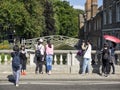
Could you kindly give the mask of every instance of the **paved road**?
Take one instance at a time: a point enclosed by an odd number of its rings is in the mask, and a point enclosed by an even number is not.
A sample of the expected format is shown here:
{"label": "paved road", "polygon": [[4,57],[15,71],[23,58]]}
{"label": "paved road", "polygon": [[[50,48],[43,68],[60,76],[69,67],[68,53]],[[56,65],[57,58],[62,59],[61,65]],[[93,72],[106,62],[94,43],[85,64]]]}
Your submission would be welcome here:
{"label": "paved road", "polygon": [[0,85],[0,90],[16,90],[16,88],[19,90],[120,90],[120,81],[106,81],[104,80],[100,81],[102,80],[98,81],[100,80],[95,81],[89,80],[91,81],[64,81],[60,80],[62,81],[22,81],[20,82],[20,86],[18,87],[15,87],[13,84],[13,83],[6,81],[1,82]]}

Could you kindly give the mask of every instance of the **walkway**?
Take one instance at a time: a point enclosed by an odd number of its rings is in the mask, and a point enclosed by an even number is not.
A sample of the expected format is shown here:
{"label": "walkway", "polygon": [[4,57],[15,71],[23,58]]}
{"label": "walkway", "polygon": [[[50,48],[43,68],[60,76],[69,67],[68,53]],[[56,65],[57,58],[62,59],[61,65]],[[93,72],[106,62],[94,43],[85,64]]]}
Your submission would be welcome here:
{"label": "walkway", "polygon": [[[46,74],[41,74],[27,73],[27,75],[25,76],[21,76],[21,80],[119,80],[120,82],[120,74],[119,73],[112,75],[114,74],[109,75],[109,77],[105,77],[98,74],[89,74],[82,76],[84,75],[78,74],[54,74],[54,73],[50,75],[49,75],[45,73]],[[9,76],[10,78],[12,74],[13,73],[1,73],[0,76],[0,81],[7,81]]]}

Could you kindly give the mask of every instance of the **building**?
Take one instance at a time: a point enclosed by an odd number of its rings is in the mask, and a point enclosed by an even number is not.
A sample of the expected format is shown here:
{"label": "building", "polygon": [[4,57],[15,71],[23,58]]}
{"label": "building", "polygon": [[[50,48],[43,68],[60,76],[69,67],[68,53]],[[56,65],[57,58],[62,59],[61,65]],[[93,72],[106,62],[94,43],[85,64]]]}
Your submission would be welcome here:
{"label": "building", "polygon": [[[85,12],[83,16],[84,18],[84,28],[80,28],[82,29],[80,33],[83,34],[84,34],[84,39],[86,40],[90,39],[88,40],[91,40],[93,47],[93,49],[97,49],[101,48],[102,43],[101,39],[102,41],[101,37],[102,39],[101,35],[102,37],[102,25],[103,27],[102,22],[103,22],[102,19],[103,21],[102,16],[103,15],[102,12],[103,14],[102,7],[102,6],[98,8],[98,2],[97,4],[98,0],[86,0],[85,7]],[[82,38],[83,35],[82,34],[80,38]]]}
{"label": "building", "polygon": [[[103,35],[108,34],[108,35],[112,35],[117,37],[120,38],[120,0],[103,0],[103,27],[102,32],[103,30]],[[120,50],[120,46],[118,43],[118,47]],[[103,40],[105,41],[104,38]]]}

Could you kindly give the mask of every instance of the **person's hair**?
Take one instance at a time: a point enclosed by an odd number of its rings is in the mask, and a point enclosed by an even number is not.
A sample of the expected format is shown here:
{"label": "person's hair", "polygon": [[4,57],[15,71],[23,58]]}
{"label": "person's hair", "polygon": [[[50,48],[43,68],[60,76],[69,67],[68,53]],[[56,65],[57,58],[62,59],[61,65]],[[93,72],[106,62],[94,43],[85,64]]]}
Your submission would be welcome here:
{"label": "person's hair", "polygon": [[19,49],[19,46],[18,45],[14,45],[13,50],[13,51],[17,51],[18,53]]}
{"label": "person's hair", "polygon": [[51,45],[51,44],[50,40],[48,38],[47,43],[49,48],[53,47]]}
{"label": "person's hair", "polygon": [[89,40],[87,40],[87,45],[88,43],[91,44],[91,41]]}
{"label": "person's hair", "polygon": [[104,43],[104,47],[108,47],[108,44],[106,43]]}
{"label": "person's hair", "polygon": [[38,42],[38,45],[42,44],[40,43],[42,42]]}
{"label": "person's hair", "polygon": [[21,45],[21,51],[22,49],[25,50],[25,45]]}

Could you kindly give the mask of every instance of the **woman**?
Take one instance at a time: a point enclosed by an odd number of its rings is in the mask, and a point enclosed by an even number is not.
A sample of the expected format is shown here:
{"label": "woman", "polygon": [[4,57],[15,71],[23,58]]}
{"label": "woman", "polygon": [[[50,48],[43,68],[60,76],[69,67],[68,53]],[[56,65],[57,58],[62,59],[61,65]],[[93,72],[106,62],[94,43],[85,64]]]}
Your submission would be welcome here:
{"label": "woman", "polygon": [[110,61],[109,62],[110,66],[110,70],[109,73],[111,70],[111,66],[113,71],[112,74],[115,74],[115,51],[116,43],[112,42],[112,46],[110,48]]}
{"label": "woman", "polygon": [[22,62],[21,75],[26,75],[26,67],[27,59],[26,55],[27,53],[25,49],[25,46],[23,44],[21,47],[21,58]]}
{"label": "woman", "polygon": [[45,46],[46,50],[45,49],[46,55],[46,62],[47,72],[50,76],[52,68],[53,55],[54,46],[51,44],[50,40],[47,40],[47,45]]}
{"label": "woman", "polygon": [[105,43],[102,51],[102,76],[103,74],[106,78],[108,76],[109,72],[109,61],[110,55],[109,48],[108,44]]}
{"label": "woman", "polygon": [[16,87],[20,86],[19,85],[20,74],[21,68],[21,62],[22,64],[21,60],[20,56],[21,58],[21,53],[19,51],[19,46],[17,45],[16,44],[13,48],[13,52],[11,54],[12,59],[13,57],[12,64],[13,76],[14,76],[15,82]]}
{"label": "woman", "polygon": [[38,74],[38,68],[39,70],[39,74],[43,74],[43,69],[44,59],[44,55],[45,49],[43,43],[43,39],[41,39],[38,41],[38,45],[36,47],[36,55],[35,53],[36,59],[36,66],[35,73]]}
{"label": "woman", "polygon": [[85,74],[87,70],[89,72],[86,73],[91,73],[90,72],[90,66],[91,62],[90,64],[91,60],[91,55],[92,47],[89,40],[88,39],[86,49],[83,57],[84,61],[83,59],[83,65],[82,70],[83,68],[82,73],[83,74]]}

